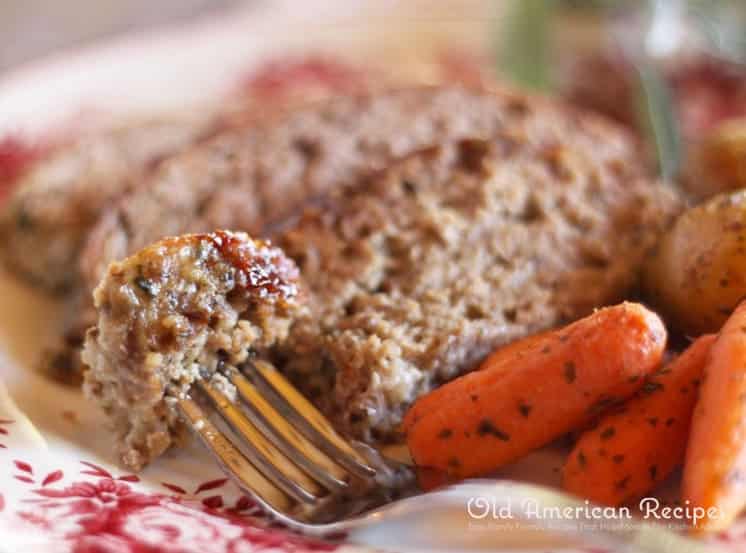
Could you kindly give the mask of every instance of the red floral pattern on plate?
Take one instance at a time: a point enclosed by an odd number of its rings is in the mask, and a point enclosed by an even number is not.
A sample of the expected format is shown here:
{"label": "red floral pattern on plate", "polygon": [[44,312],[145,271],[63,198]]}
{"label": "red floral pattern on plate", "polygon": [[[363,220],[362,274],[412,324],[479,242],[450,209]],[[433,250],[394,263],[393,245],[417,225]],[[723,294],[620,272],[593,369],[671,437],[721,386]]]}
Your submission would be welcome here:
{"label": "red floral pattern on plate", "polygon": [[[295,535],[269,522],[248,497],[240,495],[234,500],[224,493],[231,484],[227,478],[212,478],[196,485],[192,494],[179,485],[163,482],[164,493],[148,489],[135,474],[116,475],[103,467],[88,461],[80,461],[72,476],[61,468],[46,470],[28,459],[15,459],[12,448],[6,448],[0,460],[0,470],[22,484],[23,489],[0,490],[0,535],[11,533],[30,538],[23,546],[40,546],[43,551],[78,553],[244,553],[274,551],[292,553],[331,551],[338,548],[340,544]],[[11,437],[12,419],[0,419],[2,436]],[[0,541],[0,550],[7,544]]]}
{"label": "red floral pattern on plate", "polygon": [[339,60],[319,55],[312,55],[304,58],[280,58],[267,62],[241,80],[240,87],[249,97],[275,101],[280,97],[296,94],[308,95],[309,91],[315,87],[327,91],[339,93],[354,93],[368,90],[370,75],[363,68],[344,63]]}
{"label": "red floral pattern on plate", "polygon": [[[65,473],[58,469],[41,476],[39,485],[32,465],[26,461],[12,460],[16,476],[29,486],[27,495],[19,499],[10,517],[10,526],[22,532],[32,530],[45,535],[57,550],[73,553],[153,553],[157,552],[244,553],[263,551],[305,552],[334,550],[339,545],[295,535],[268,523],[248,498],[242,497],[228,507],[224,506],[223,496],[213,492],[227,484],[227,479],[215,479],[199,484],[192,495],[179,486],[164,483],[165,489],[178,492],[174,495],[145,491],[135,487],[140,477],[128,474],[116,477],[100,466],[82,461],[83,469],[71,482],[67,482]],[[208,497],[199,497],[206,491],[213,493]]]}
{"label": "red floral pattern on plate", "polygon": [[49,146],[32,143],[18,136],[10,135],[4,137],[0,137],[0,202],[2,202],[9,192],[18,177],[33,163],[48,153]]}

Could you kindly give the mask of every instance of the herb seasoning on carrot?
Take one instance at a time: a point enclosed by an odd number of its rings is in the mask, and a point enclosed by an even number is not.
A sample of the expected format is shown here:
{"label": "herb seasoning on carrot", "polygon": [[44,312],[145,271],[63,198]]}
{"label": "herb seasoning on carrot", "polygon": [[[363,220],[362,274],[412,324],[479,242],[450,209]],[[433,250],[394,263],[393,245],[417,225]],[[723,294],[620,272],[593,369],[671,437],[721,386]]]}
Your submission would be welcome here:
{"label": "herb seasoning on carrot", "polygon": [[716,531],[724,529],[736,518],[746,505],[746,302],[742,302],[726,322],[712,348],[709,360],[705,368],[698,401],[694,412],[684,468],[682,488],[683,499],[689,501],[690,505],[704,509],[708,516],[695,526],[697,531]]}
{"label": "herb seasoning on carrot", "polygon": [[[405,417],[403,425],[412,457],[417,465],[442,470],[453,479],[484,474],[516,459],[585,423],[597,414],[597,407],[631,396],[642,386],[645,377],[659,367],[666,344],[666,331],[659,317],[639,304],[626,303],[603,309],[562,329],[527,338],[523,345],[520,341],[492,354],[478,370],[453,381],[415,403]],[[438,437],[445,427],[453,432],[447,441]]]}
{"label": "herb seasoning on carrot", "polygon": [[[569,456],[563,471],[563,486],[568,491],[589,500],[614,506],[639,498],[668,476],[684,459],[691,419],[697,396],[697,387],[716,336],[708,335],[699,338],[687,350],[661,370],[649,377],[637,395],[624,404],[624,409],[603,416],[596,427],[583,433]],[[671,424],[658,424],[658,420],[667,421]]]}

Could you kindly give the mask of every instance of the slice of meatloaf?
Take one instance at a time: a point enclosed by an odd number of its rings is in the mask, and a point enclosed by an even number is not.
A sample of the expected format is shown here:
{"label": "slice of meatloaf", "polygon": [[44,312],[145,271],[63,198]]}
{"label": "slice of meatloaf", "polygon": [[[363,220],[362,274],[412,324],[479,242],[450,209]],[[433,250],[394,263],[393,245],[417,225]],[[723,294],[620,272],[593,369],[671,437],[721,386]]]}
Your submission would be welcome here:
{"label": "slice of meatloaf", "polygon": [[306,209],[299,220],[277,238],[276,243],[297,262],[311,298],[311,315],[294,323],[288,342],[280,343],[278,364],[347,431],[368,441],[393,437],[404,410],[414,399],[443,382],[469,370],[495,348],[517,338],[587,314],[594,308],[623,299],[634,284],[645,253],[680,206],[676,196],[665,186],[637,176],[635,166],[601,154],[607,144],[600,142],[595,150],[570,141],[530,140],[520,132],[505,131],[490,141],[469,140],[424,150],[336,195],[326,204]]}
{"label": "slice of meatloaf", "polygon": [[49,290],[68,289],[77,278],[79,254],[87,234],[103,211],[157,161],[194,141],[207,130],[208,117],[175,116],[131,122],[117,128],[89,133],[54,152],[52,156],[37,163],[14,187],[13,193],[0,214],[1,255],[8,269]]}
{"label": "slice of meatloaf", "polygon": [[[387,75],[369,74],[369,68],[350,65],[334,59],[315,56],[274,59],[245,78],[240,87],[213,106],[204,106],[187,112],[131,121],[109,128],[86,132],[75,140],[54,151],[54,155],[37,163],[27,176],[14,185],[15,194],[0,216],[0,252],[8,267],[31,282],[51,290],[79,292],[77,284],[79,270],[78,259],[83,242],[102,212],[134,184],[140,182],[158,161],[190,146],[198,140],[231,129],[247,129],[255,126],[257,120],[341,93],[360,92],[374,88],[381,88],[387,80]],[[83,291],[87,298],[97,282]]]}
{"label": "slice of meatloaf", "polygon": [[627,173],[641,170],[635,145],[624,131],[594,116],[583,114],[560,104],[507,91],[473,91],[455,87],[418,87],[374,94],[338,97],[286,113],[242,129],[227,132],[165,162],[99,222],[84,252],[82,267],[90,289],[96,286],[109,262],[122,258],[162,237],[190,232],[208,232],[217,228],[232,228],[260,236],[269,232],[268,225],[282,220],[310,199],[355,180],[360,173],[383,168],[393,159],[434,144],[466,137],[488,138],[508,131],[533,144],[556,143],[587,150],[598,162],[622,166]]}
{"label": "slice of meatloaf", "polygon": [[[636,175],[643,170],[635,143],[623,130],[599,118],[552,101],[505,90],[496,91],[470,90],[459,87],[415,87],[365,95],[340,96],[281,114],[239,129],[227,131],[163,163],[130,194],[103,216],[91,234],[82,256],[81,269],[87,286],[77,298],[84,300],[73,308],[65,333],[67,345],[80,342],[79,330],[91,326],[89,296],[111,261],[120,259],[165,236],[227,228],[246,231],[254,235],[271,237],[276,223],[297,212],[305,202],[359,179],[358,175],[383,168],[394,159],[430,145],[466,137],[488,138],[510,133],[532,144],[565,145],[585,151],[598,166],[616,167],[627,174]],[[68,349],[55,356],[60,371],[68,380],[80,371],[78,353]]]}
{"label": "slice of meatloaf", "polygon": [[[85,390],[107,413],[118,437],[121,459],[129,468],[138,469],[179,440],[184,431],[170,400],[186,393],[196,377],[221,379],[218,369],[222,364],[236,365],[246,360],[251,352],[260,353],[286,336],[291,319],[301,308],[297,284],[298,268],[280,250],[260,241],[254,241],[243,233],[216,232],[165,239],[120,262],[113,263],[94,293],[99,323],[88,331],[83,356],[90,369],[86,374]],[[221,386],[232,386],[223,379]]]}

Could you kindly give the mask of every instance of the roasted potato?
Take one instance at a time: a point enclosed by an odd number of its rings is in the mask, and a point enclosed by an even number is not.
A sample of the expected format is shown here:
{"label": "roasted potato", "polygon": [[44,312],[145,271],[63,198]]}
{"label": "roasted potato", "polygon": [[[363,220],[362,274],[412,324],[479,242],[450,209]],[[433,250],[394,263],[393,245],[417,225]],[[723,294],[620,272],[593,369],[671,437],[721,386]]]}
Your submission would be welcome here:
{"label": "roasted potato", "polygon": [[695,143],[690,147],[687,156],[688,160],[684,176],[684,182],[688,192],[698,198],[705,198],[721,193],[746,188],[746,118],[730,120],[718,126],[706,135],[702,140]]}
{"label": "roasted potato", "polygon": [[718,331],[738,302],[746,296],[746,190],[720,195],[683,213],[654,250],[644,270],[644,286],[650,300],[666,317],[670,325],[691,336]]}

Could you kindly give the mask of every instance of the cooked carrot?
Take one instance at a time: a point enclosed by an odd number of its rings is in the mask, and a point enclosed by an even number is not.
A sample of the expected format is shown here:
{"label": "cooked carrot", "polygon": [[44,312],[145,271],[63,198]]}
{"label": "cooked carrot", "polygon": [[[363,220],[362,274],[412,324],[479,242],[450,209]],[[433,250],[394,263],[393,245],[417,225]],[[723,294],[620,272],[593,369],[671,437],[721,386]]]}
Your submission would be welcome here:
{"label": "cooked carrot", "polygon": [[666,331],[659,317],[639,304],[625,303],[595,313],[562,329],[531,338],[527,350],[514,345],[491,355],[480,370],[466,375],[442,387],[437,393],[437,401],[426,398],[417,402],[406,416],[403,425],[410,451],[417,465],[447,471],[452,479],[484,474],[516,459],[581,425],[601,409],[634,394],[642,385],[646,376],[658,367],[665,349]]}
{"label": "cooked carrot", "polygon": [[[501,347],[492,354],[492,356],[499,355],[506,358],[511,358],[513,362],[501,364],[501,369],[493,368],[493,377],[497,376],[496,370],[501,370],[505,373],[510,372],[516,362],[525,356],[530,354],[536,349],[537,344],[540,349],[544,347],[546,338],[552,331],[545,332],[514,341],[506,345]],[[407,414],[404,424],[410,423],[420,417],[420,413],[426,413],[441,406],[443,401],[447,398],[450,393],[448,386],[442,386],[432,391],[426,395],[418,399],[416,403],[411,406]],[[488,367],[490,363],[486,362],[476,369],[478,371]]]}
{"label": "cooked carrot", "polygon": [[[415,467],[416,476],[419,487],[424,491],[430,491],[444,486],[458,480],[451,477],[448,472],[438,469],[427,467]],[[530,349],[531,345],[542,339],[547,333],[543,333],[518,340],[503,346],[499,349],[501,355],[518,359],[522,358]],[[446,387],[439,387],[420,399],[410,410],[410,418],[419,417],[418,412],[425,412],[436,407],[441,400],[440,396],[449,392],[441,392]],[[506,374],[510,369],[510,365],[506,363],[504,367]],[[488,364],[484,363],[478,370]]]}
{"label": "cooked carrot", "polygon": [[569,456],[563,471],[563,486],[568,491],[589,500],[614,506],[642,497],[683,462],[687,443],[692,415],[697,399],[697,391],[715,336],[709,335],[699,338],[684,352],[664,368],[648,378],[639,392],[618,410],[602,417],[595,428],[582,434]]}
{"label": "cooked carrot", "polygon": [[746,302],[742,302],[726,322],[712,348],[710,357],[705,369],[698,401],[694,411],[684,467],[682,494],[691,507],[704,509],[707,515],[695,525],[697,531],[717,531],[727,527],[746,505]]}

